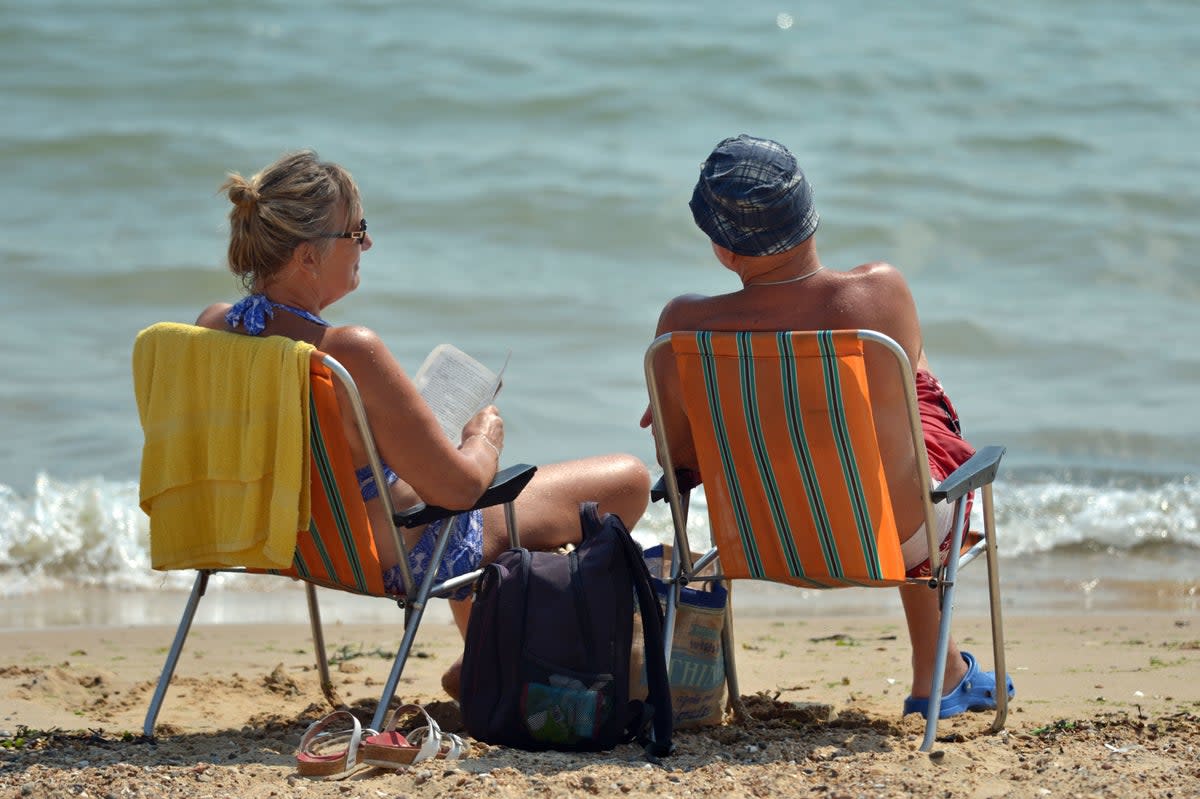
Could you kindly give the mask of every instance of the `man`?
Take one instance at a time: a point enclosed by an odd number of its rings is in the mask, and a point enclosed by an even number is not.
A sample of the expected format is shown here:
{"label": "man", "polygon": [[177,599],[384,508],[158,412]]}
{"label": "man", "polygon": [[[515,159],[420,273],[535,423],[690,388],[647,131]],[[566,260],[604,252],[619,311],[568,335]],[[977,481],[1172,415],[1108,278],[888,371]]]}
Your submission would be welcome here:
{"label": "man", "polygon": [[[714,296],[687,294],[672,299],[661,312],[656,335],[681,330],[746,331],[869,329],[886,334],[902,346],[913,366],[931,474],[936,484],[974,453],[960,435],[956,413],[926,361],[915,303],[902,274],[888,263],[872,262],[841,272],[822,265],[813,238],[819,222],[810,186],[789,150],[775,141],[742,135],[721,141],[704,163],[690,203],[695,223],[709,236],[716,259],[741,279],[741,290]],[[903,498],[894,509],[898,527],[913,532],[902,547],[909,576],[929,574],[928,544],[911,464],[914,454],[908,425],[879,421],[876,431],[892,496]],[[940,614],[936,592],[917,584],[900,588],[913,652],[912,688],[903,711],[926,714]],[[995,707],[995,676],[979,670],[973,657],[950,642],[943,685],[947,686],[939,714],[941,718]],[[664,423],[667,443],[677,468],[699,471],[675,370],[664,361],[656,366],[664,392]],[[904,389],[884,355],[867,351],[867,366],[873,404],[884,407],[904,404]],[[937,538],[947,550],[952,511],[943,502],[939,507]],[[652,421],[647,410],[641,426]]]}

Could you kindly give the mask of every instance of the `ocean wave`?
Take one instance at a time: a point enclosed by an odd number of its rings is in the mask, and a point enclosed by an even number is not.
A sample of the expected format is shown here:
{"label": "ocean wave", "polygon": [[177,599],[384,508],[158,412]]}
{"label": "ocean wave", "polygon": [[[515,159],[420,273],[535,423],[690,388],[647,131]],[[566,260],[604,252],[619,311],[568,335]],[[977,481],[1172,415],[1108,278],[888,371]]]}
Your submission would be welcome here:
{"label": "ocean wave", "polygon": [[1038,131],[1006,135],[990,134],[961,136],[960,143],[970,150],[1001,154],[1020,153],[1024,155],[1051,155],[1065,157],[1094,151],[1095,147],[1081,136],[1071,136],[1056,132]]}
{"label": "ocean wave", "polygon": [[[192,572],[157,572],[149,567],[149,521],[138,506],[138,483],[94,478],[65,483],[40,473],[30,494],[24,496],[2,484],[0,490],[0,596],[14,596],[51,588],[74,585],[124,590],[186,588],[192,580]],[[998,481],[995,489],[998,538],[1002,559],[1052,552],[1066,557],[1108,553],[1120,556],[1132,574],[1139,571],[1138,560],[1154,565],[1165,559],[1179,561],[1180,553],[1200,551],[1200,527],[1195,509],[1200,506],[1200,481],[1194,475],[1162,479],[1109,478],[1091,481],[1047,474]],[[634,531],[635,538],[645,546],[672,540],[670,516],[663,504],[653,504]],[[704,548],[709,541],[704,494],[698,490],[692,498],[690,533],[694,547]],[[975,503],[971,527],[982,528],[980,502]],[[235,580],[230,585],[243,590],[248,586]]]}
{"label": "ocean wave", "polygon": [[1098,484],[1070,481],[1054,477],[1022,483],[1008,483],[997,487],[996,517],[998,529],[1002,531],[1004,555],[1018,556],[1054,550],[1108,551],[1160,555],[1164,549],[1174,547],[1177,551],[1200,550],[1200,528],[1196,509],[1200,504],[1200,486],[1195,476],[1186,476],[1158,481],[1135,481],[1117,476]]}
{"label": "ocean wave", "polygon": [[4,574],[0,596],[17,595],[62,584],[124,588],[147,588],[161,584],[161,578],[149,569],[149,522],[138,506],[138,485],[130,482],[112,482],[99,478],[63,483],[39,473],[31,495],[21,496],[8,486],[0,485],[0,574]]}

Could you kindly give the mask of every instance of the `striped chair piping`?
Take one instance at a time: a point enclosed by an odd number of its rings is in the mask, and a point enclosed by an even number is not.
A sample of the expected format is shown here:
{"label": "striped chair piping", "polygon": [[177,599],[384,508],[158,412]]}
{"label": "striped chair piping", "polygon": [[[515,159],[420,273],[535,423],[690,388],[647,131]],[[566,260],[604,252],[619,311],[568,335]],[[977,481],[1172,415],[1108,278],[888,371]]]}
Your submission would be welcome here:
{"label": "striped chair piping", "polygon": [[309,394],[310,470],[312,517],[308,530],[299,531],[295,556],[291,569],[273,570],[268,573],[294,577],[326,587],[365,595],[386,596],[379,559],[365,505],[361,497],[348,445],[343,434],[341,413],[330,371],[321,361],[322,354],[316,351],[311,360]]}

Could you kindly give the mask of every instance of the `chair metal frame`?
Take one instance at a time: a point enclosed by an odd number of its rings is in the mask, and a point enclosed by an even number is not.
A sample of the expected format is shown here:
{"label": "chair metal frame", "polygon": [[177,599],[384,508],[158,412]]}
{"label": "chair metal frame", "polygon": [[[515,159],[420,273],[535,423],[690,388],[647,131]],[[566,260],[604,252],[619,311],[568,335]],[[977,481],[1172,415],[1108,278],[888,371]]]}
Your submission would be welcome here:
{"label": "chair metal frame", "polygon": [[[994,733],[1003,729],[1009,708],[1005,680],[1006,671],[992,487],[1005,447],[985,446],[934,488],[928,469],[918,468],[930,558],[931,578],[907,578],[907,584],[922,585],[938,592],[941,615],[926,727],[920,751],[929,751],[934,744],[941,701],[958,570],[983,554],[987,565],[992,645],[998,683],[996,715],[989,729]],[[665,636],[666,658],[670,662],[676,608],[680,588],[692,581],[730,581],[721,571],[716,543],[693,563],[687,535],[688,499],[694,485],[673,465],[662,421],[663,397],[654,363],[659,352],[670,347],[672,336],[695,336],[698,330],[662,334],[649,345],[643,362],[649,396],[657,455],[664,474],[652,490],[652,501],[666,500],[670,508],[675,539],[672,555],[671,590],[668,594]],[[873,330],[856,330],[858,339],[878,346],[891,355],[905,390],[905,400],[916,464],[925,464],[927,459],[912,369],[905,351],[891,338]],[[967,495],[977,487],[981,493],[984,528],[983,537],[963,553]],[[951,545],[945,563],[940,561],[933,506],[943,501],[955,504]],[[732,614],[728,614],[724,639],[727,683],[731,703],[737,712],[740,698],[733,647]],[[715,573],[698,574],[716,561]]]}
{"label": "chair metal frame", "polygon": [[[403,596],[381,596],[394,601],[404,612],[404,632],[371,724],[372,729],[383,729],[386,714],[396,690],[429,599],[446,596],[471,583],[482,573],[481,569],[435,584],[436,568],[428,569],[421,584],[413,592],[414,583],[400,527],[412,528],[439,519],[447,519],[435,543],[431,562],[441,562],[453,527],[452,517],[471,510],[503,504],[510,545],[519,547],[519,535],[513,502],[534,475],[536,466],[518,463],[500,471],[482,497],[469,509],[451,510],[422,503],[396,513],[388,490],[379,491],[379,497],[391,522],[389,531],[400,554],[399,564],[405,589]],[[201,599],[205,595],[211,575],[218,573],[262,573],[238,568],[199,569],[144,720],[143,733],[152,738],[157,718]],[[316,356],[343,388],[377,486],[387,486],[383,465],[370,428],[360,394],[350,373],[333,357],[317,351]],[[301,580],[304,584],[319,676],[323,693],[333,707],[344,706],[332,684],[315,584]]]}

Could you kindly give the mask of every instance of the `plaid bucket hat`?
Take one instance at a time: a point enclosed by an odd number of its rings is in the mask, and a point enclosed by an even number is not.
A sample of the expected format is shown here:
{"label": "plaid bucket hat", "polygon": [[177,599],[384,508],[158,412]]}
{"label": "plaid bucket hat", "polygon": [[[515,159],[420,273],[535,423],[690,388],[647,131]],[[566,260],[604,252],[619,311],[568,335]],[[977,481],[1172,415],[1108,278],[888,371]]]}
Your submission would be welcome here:
{"label": "plaid bucket hat", "polygon": [[780,143],[743,134],[722,140],[704,163],[689,205],[697,225],[715,243],[740,255],[763,256],[787,251],[810,237],[818,226],[819,216],[814,206],[811,187],[790,151]]}

